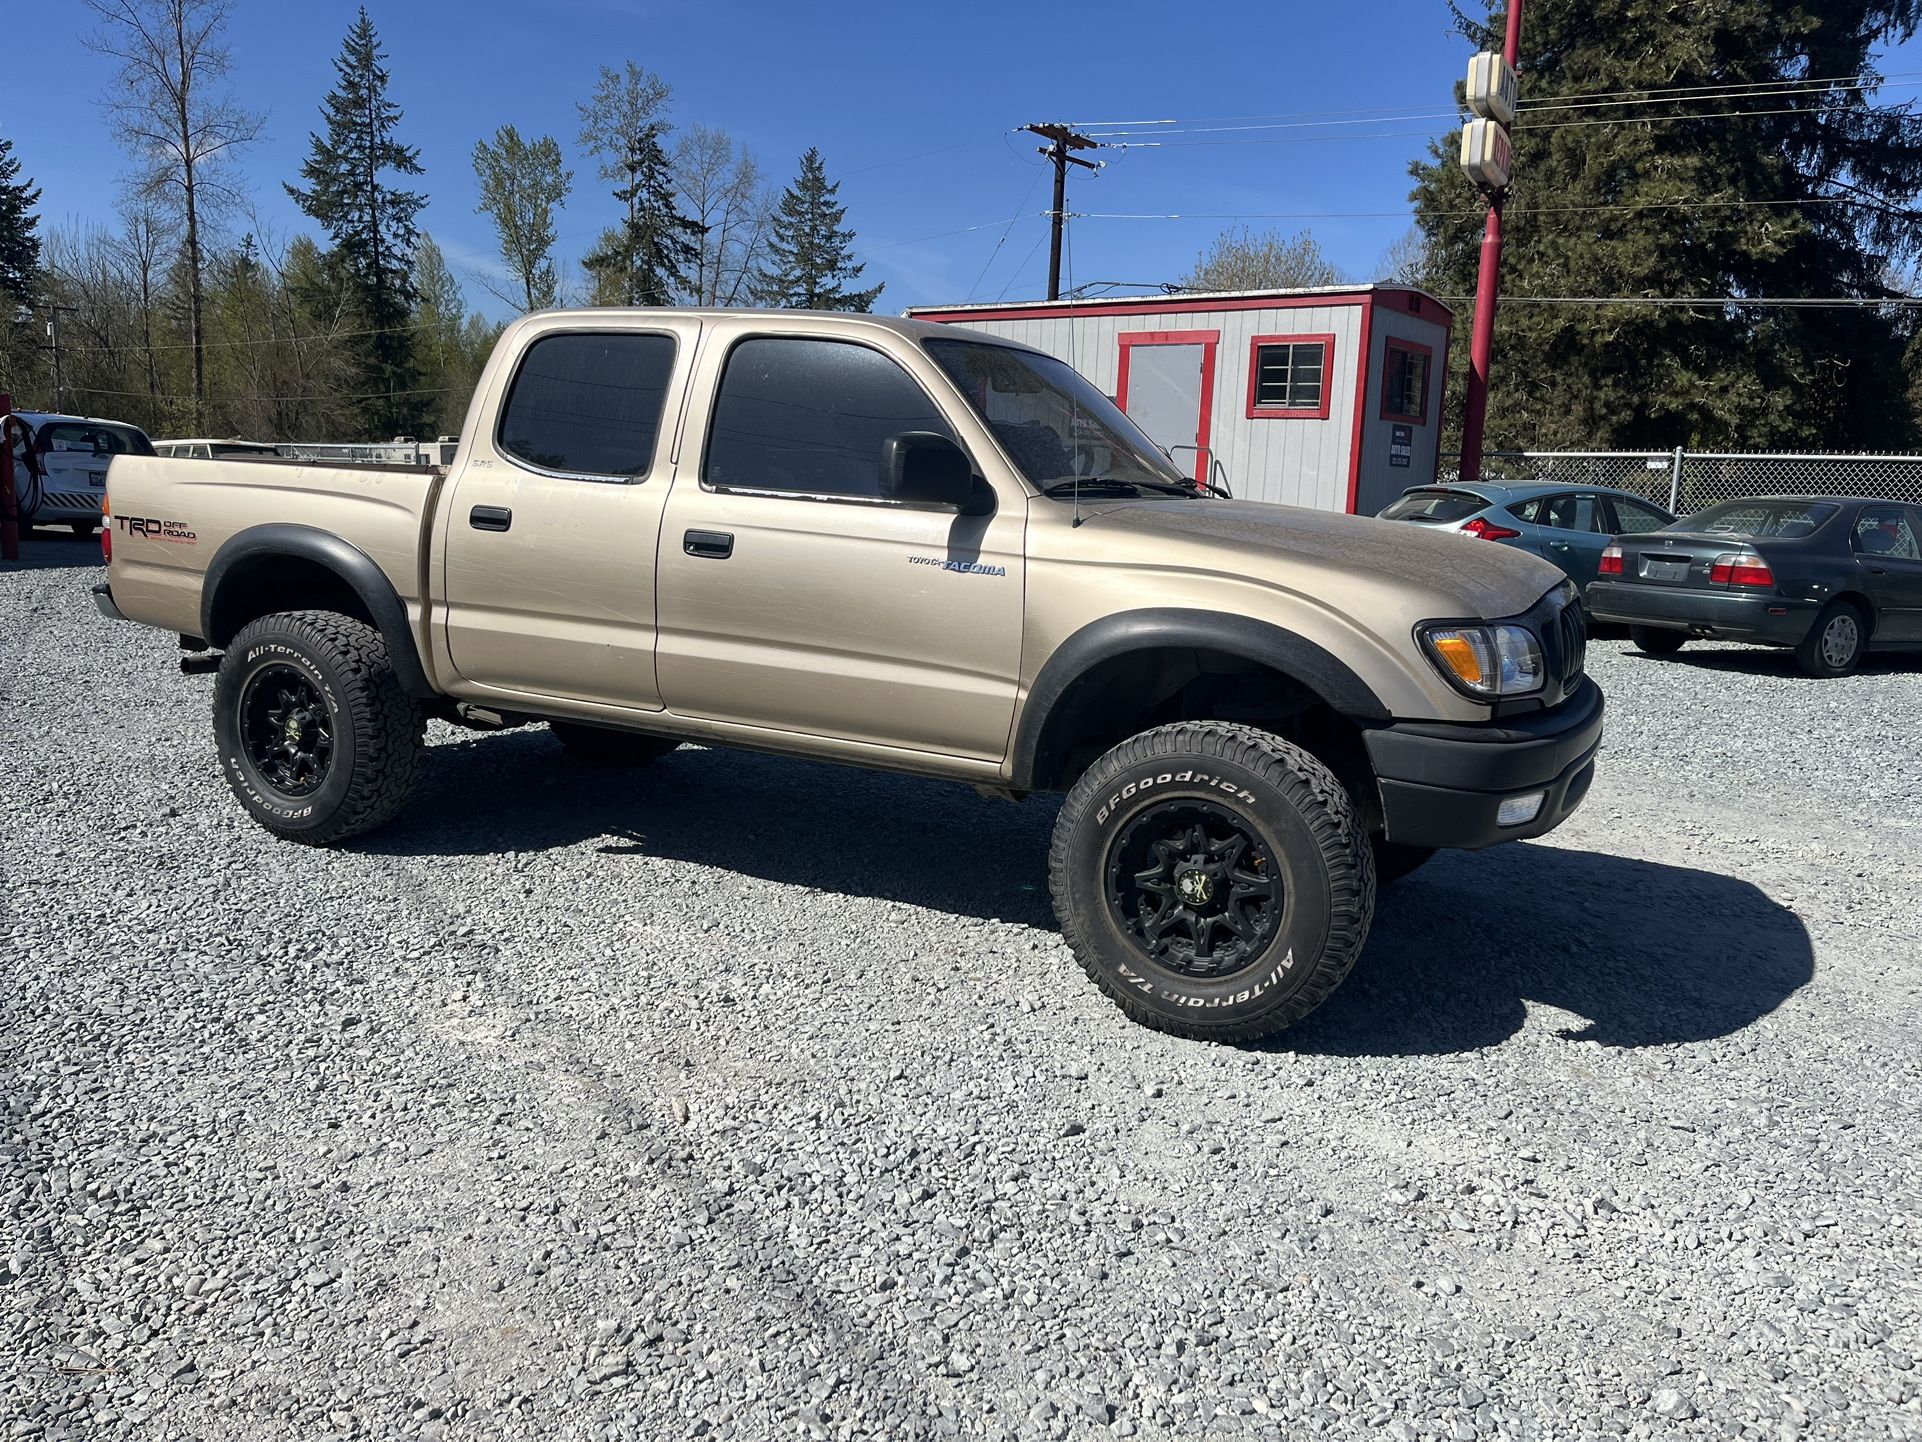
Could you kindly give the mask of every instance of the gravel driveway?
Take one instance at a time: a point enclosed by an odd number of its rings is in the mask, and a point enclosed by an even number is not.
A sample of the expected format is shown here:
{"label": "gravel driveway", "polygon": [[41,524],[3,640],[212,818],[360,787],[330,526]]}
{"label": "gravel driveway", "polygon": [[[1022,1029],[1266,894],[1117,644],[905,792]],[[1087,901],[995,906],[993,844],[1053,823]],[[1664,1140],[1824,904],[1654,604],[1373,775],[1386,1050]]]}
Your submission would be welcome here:
{"label": "gravel driveway", "polygon": [[1546,841],[1444,857],[1388,893],[1353,979],[1300,1028],[1254,1050],[1180,1042],[1132,1026],[1087,983],[1058,940],[1043,888],[1049,801],[1010,807],[957,787],[750,755],[686,750],[642,773],[608,775],[572,761],[539,730],[480,737],[434,727],[423,793],[398,825],[342,853],[278,844],[246,821],[211,765],[208,676],[178,676],[171,638],[95,616],[91,545],[45,538],[0,579],[4,656],[5,988],[0,1007],[0,1438],[826,1438],[1202,1436],[1922,1438],[1922,671],[1884,666],[1840,683],[1801,680],[1783,655],[1698,645],[1660,662],[1605,640],[1591,654],[1613,716],[1588,806]]}

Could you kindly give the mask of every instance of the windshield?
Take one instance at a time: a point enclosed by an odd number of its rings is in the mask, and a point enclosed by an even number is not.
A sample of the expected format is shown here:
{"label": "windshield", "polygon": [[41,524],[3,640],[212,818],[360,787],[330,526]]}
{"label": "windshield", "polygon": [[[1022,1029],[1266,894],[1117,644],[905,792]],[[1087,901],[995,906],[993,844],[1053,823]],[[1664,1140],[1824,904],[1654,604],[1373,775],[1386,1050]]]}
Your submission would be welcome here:
{"label": "windshield", "polygon": [[1761,538],[1797,539],[1810,535],[1837,512],[1838,507],[1831,503],[1785,500],[1745,500],[1724,502],[1678,521],[1665,529],[1686,532],[1699,532]]}
{"label": "windshield", "polygon": [[1490,502],[1479,496],[1464,492],[1444,490],[1421,490],[1406,494],[1381,511],[1378,518],[1392,520],[1409,520],[1434,524],[1444,524],[1458,521],[1489,507]]}
{"label": "windshield", "polygon": [[1118,407],[1071,367],[1057,359],[1014,348],[970,341],[938,339],[927,342],[927,351],[955,382],[975,411],[990,428],[1025,479],[1038,487],[1076,477],[1160,487],[1173,484],[1193,488],[1193,478],[1182,473]]}

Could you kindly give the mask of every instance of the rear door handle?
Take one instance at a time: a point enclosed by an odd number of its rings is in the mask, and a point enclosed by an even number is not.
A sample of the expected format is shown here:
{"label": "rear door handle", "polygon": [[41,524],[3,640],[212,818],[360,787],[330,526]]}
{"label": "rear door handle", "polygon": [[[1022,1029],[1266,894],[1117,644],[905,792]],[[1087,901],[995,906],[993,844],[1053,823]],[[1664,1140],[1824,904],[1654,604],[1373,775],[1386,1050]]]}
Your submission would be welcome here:
{"label": "rear door handle", "polygon": [[504,532],[510,529],[512,517],[511,509],[503,507],[476,505],[470,509],[470,526],[474,529]]}
{"label": "rear door handle", "polygon": [[684,551],[691,556],[716,559],[725,559],[731,556],[734,540],[732,533],[697,530],[688,530],[684,535]]}

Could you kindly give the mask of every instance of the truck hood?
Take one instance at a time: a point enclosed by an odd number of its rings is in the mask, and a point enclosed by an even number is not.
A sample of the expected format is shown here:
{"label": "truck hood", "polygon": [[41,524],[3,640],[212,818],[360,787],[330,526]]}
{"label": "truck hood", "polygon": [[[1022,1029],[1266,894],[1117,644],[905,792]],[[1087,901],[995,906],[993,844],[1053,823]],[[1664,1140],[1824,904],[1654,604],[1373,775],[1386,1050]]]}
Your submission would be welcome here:
{"label": "truck hood", "polygon": [[1452,532],[1441,533],[1404,523],[1263,502],[1172,499],[1083,505],[1082,536],[1098,545],[1105,540],[1138,557],[1145,546],[1172,545],[1181,555],[1163,558],[1177,565],[1206,563],[1195,547],[1219,553],[1218,567],[1306,588],[1318,573],[1336,579],[1383,581],[1421,595],[1429,616],[1497,618],[1521,614],[1566,578],[1560,570],[1529,553]]}

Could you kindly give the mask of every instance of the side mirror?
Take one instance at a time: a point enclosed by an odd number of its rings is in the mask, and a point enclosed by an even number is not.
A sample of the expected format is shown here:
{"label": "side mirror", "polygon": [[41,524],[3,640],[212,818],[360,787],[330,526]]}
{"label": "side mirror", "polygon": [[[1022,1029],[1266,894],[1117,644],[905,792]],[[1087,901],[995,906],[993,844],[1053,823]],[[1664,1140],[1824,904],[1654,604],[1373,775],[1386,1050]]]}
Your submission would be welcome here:
{"label": "side mirror", "polygon": [[892,435],[883,442],[881,465],[882,494],[885,498],[904,502],[951,505],[963,514],[982,514],[993,509],[991,491],[977,479],[967,455],[953,440],[936,432],[916,431]]}

